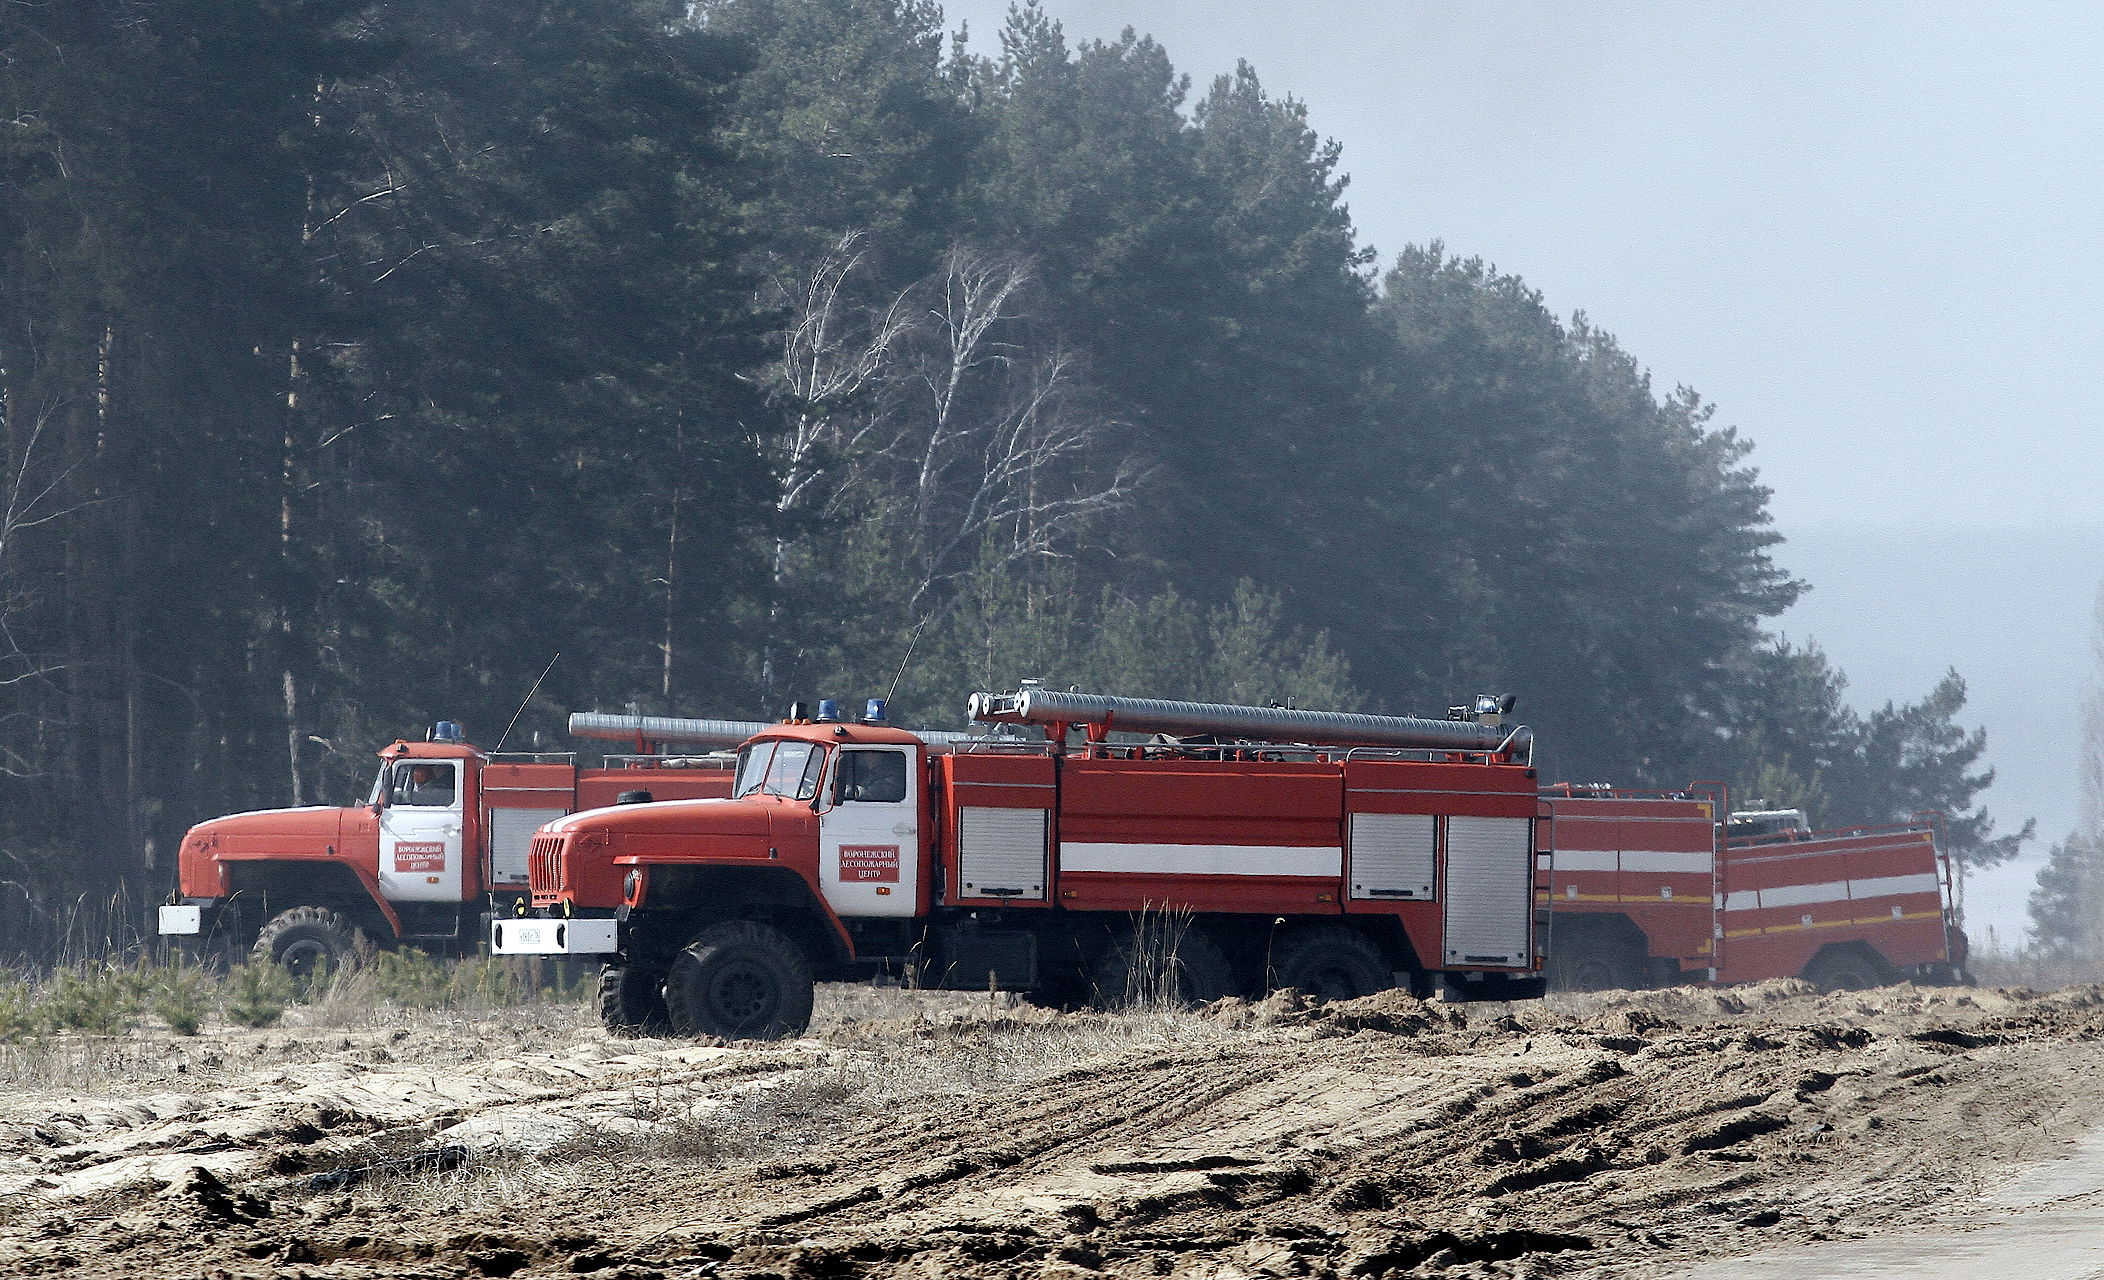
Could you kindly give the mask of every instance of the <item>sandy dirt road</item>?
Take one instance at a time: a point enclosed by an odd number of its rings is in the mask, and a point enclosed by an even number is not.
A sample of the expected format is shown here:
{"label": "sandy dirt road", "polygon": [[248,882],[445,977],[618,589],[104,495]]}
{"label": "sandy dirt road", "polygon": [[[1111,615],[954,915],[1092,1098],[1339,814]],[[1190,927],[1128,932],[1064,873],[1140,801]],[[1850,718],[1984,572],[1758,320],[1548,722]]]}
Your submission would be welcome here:
{"label": "sandy dirt road", "polygon": [[[957,1004],[910,1016],[821,1024],[812,1039],[767,1047],[611,1041],[581,1026],[497,1037],[486,1027],[419,1061],[367,1033],[299,1043],[295,1062],[224,1068],[192,1090],[106,1088],[97,1098],[0,1100],[0,1274],[371,1277],[513,1275],[797,1277],[1384,1276],[1790,1277],[1842,1271],[1753,1270],[2025,1212],[2082,1227],[2081,1158],[2060,1167],[2063,1194],[2036,1191],[2104,1120],[2104,994],[1896,989],[1828,997],[1778,982],[1732,992],[1657,992],[1519,1006],[1424,1005],[1398,994],[1315,1008],[1289,997],[1186,1014],[1110,1018]],[[383,1164],[359,1185],[315,1185],[316,1175]]]}

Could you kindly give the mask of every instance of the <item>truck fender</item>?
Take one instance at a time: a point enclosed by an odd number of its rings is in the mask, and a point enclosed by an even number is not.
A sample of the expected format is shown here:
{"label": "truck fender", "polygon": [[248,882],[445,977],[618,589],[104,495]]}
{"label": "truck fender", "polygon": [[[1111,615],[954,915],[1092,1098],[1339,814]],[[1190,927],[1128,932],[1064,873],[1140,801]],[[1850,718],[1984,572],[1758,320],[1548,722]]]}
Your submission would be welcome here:
{"label": "truck fender", "polygon": [[812,920],[820,936],[810,940],[832,946],[834,954],[826,959],[851,962],[857,955],[852,938],[840,917],[803,877],[788,867],[649,863],[632,856],[614,858],[614,864],[642,869],[646,877],[643,902],[632,910],[648,913],[691,909],[726,918],[751,913],[753,908],[781,908]]}
{"label": "truck fender", "polygon": [[399,917],[388,900],[383,896],[376,874],[347,859],[327,857],[290,858],[234,854],[223,858],[230,884],[236,878],[233,864],[242,863],[257,867],[310,868],[328,868],[327,875],[334,876],[348,872],[385,922],[392,937],[399,938],[403,932]]}

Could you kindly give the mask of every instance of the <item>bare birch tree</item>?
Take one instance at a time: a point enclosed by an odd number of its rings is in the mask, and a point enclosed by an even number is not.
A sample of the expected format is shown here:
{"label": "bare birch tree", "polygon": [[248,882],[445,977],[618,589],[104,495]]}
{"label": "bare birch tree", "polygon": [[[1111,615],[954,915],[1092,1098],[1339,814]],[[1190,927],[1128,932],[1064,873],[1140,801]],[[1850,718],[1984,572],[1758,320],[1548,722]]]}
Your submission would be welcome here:
{"label": "bare birch tree", "polygon": [[[10,690],[49,673],[51,669],[24,649],[13,625],[14,614],[28,604],[28,589],[21,580],[22,539],[29,530],[60,520],[78,508],[66,501],[65,482],[73,469],[54,457],[49,436],[58,405],[41,402],[34,410],[18,405],[10,394],[0,398],[0,437],[8,444],[0,473],[0,690]],[[23,779],[41,771],[37,760],[8,737],[0,735],[0,774]],[[0,726],[25,714],[14,707],[0,707]]]}
{"label": "bare birch tree", "polygon": [[[777,601],[794,566],[797,522],[809,516],[838,527],[865,521],[910,571],[899,603],[908,617],[926,617],[959,577],[981,566],[990,547],[1000,563],[1068,553],[1090,523],[1129,502],[1140,472],[1130,458],[1110,446],[1115,422],[1097,406],[1077,355],[1041,327],[1032,313],[1032,264],[1024,258],[957,245],[931,275],[872,304],[854,300],[869,265],[869,246],[859,233],[843,237],[802,279],[776,282],[774,302],[790,314],[767,378],[789,426],[772,444],[778,476],[773,574]],[[774,680],[772,639],[763,658],[762,684]]]}

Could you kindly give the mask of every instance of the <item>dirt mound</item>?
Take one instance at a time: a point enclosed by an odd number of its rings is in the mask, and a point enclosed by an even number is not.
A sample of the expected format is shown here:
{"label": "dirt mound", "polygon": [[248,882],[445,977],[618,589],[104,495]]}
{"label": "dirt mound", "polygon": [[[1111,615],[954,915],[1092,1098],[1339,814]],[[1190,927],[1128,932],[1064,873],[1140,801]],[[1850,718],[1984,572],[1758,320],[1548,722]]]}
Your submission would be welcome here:
{"label": "dirt mound", "polygon": [[1790,982],[1723,992],[1651,992],[1510,1006],[1444,1006],[1393,993],[1324,1005],[1290,993],[1183,1014],[1063,1015],[985,1003],[848,1021],[792,1046],[704,1046],[584,1040],[443,1069],[342,1059],[264,1068],[193,1094],[87,1100],[47,1124],[0,1110],[0,1176],[12,1176],[16,1218],[0,1236],[0,1273],[39,1273],[66,1259],[79,1274],[320,1269],[328,1276],[592,1274],[633,1279],[696,1273],[728,1277],[1649,1275],[1778,1243],[1886,1231],[1983,1189],[2097,1124],[2104,1105],[2089,1084],[2104,1063],[2104,994],[1890,991],[1823,996]]}

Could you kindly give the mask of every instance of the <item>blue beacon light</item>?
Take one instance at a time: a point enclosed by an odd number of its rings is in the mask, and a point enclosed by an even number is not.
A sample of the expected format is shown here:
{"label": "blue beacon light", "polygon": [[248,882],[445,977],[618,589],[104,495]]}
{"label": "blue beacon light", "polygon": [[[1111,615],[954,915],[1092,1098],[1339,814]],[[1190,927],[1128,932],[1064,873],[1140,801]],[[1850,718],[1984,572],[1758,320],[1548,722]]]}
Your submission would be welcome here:
{"label": "blue beacon light", "polygon": [[886,722],[887,699],[881,698],[871,698],[867,701],[865,713],[863,718],[865,722],[874,724]]}
{"label": "blue beacon light", "polygon": [[839,720],[839,705],[836,699],[821,699],[818,704],[817,713],[815,719],[820,722],[830,722]]}

